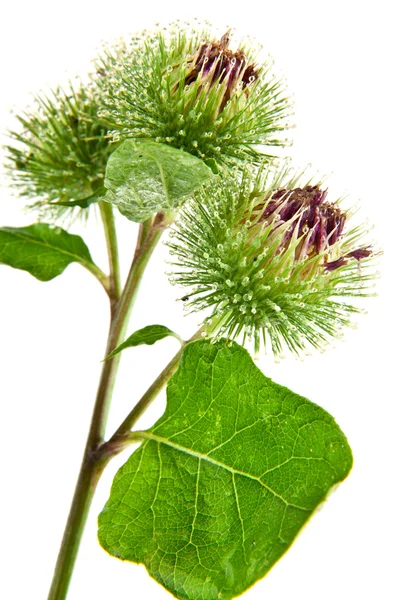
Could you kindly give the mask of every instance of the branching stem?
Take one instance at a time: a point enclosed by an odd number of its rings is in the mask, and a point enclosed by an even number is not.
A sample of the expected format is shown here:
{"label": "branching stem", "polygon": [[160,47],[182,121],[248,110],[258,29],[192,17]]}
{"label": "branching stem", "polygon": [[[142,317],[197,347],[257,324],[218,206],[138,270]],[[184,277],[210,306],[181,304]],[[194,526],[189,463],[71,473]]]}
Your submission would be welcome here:
{"label": "branching stem", "polygon": [[[103,363],[101,375],[83,460],[63,538],[49,594],[48,600],[65,600],[80,542],[96,485],[103,469],[109,457],[100,455],[99,449],[104,442],[105,431],[111,396],[119,359],[119,355]],[[140,227],[138,243],[132,264],[122,293],[118,301],[115,295],[118,289],[119,275],[116,269],[118,264],[116,239],[112,214],[106,209],[103,216],[111,267],[110,280],[113,284],[115,293],[109,294],[111,306],[111,320],[105,356],[110,354],[118,345],[124,333],[131,307],[147,264],[167,224],[163,214],[159,214],[151,221]]]}
{"label": "branching stem", "polygon": [[115,454],[120,451],[127,441],[131,442],[131,430],[141,416],[149,406],[171,377],[177,369],[186,345],[200,338],[205,328],[203,325],[188,341],[184,342],[181,348],[156,379],[140,399],[118,428],[109,441],[100,447],[99,456],[107,461],[107,457]]}

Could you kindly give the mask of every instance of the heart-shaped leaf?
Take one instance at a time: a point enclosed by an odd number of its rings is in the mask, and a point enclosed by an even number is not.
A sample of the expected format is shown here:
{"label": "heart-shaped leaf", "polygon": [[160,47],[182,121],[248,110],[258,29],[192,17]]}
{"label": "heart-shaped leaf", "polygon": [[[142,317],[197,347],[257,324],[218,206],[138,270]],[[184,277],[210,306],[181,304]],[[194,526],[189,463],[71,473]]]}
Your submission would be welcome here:
{"label": "heart-shaped leaf", "polygon": [[346,477],[352,465],[352,456],[347,440],[331,416],[317,405],[266,378],[254,364],[246,350],[238,346],[200,341],[189,345],[185,350],[179,369],[168,384],[166,412],[149,431],[137,433],[143,442],[116,475],[109,500],[99,518],[99,540],[108,552],[122,559],[144,563],[151,575],[178,598],[192,600],[230,599],[240,594],[265,575],[290,546],[299,531],[333,486]]}
{"label": "heart-shaped leaf", "polygon": [[107,165],[104,185],[109,191],[105,199],[117,206],[121,213],[129,219],[136,222],[142,222],[160,210],[171,210],[176,208],[193,192],[212,176],[212,171],[203,161],[188,153],[165,144],[148,141],[126,140],[110,156]]}

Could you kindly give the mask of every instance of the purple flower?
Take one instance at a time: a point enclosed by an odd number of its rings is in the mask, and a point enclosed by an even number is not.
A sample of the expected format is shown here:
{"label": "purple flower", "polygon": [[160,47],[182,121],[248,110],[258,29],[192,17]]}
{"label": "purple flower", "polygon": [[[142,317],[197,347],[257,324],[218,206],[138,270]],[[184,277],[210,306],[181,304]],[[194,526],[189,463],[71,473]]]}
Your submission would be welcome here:
{"label": "purple flower", "polygon": [[327,271],[332,271],[348,263],[349,259],[353,258],[359,261],[372,255],[372,250],[370,246],[353,250],[341,255],[338,249],[338,243],[344,233],[344,227],[347,220],[347,216],[336,203],[327,201],[327,190],[322,190],[318,185],[312,186],[307,186],[290,190],[280,189],[272,193],[266,205],[260,204],[262,212],[260,219],[272,225],[272,232],[278,232],[284,230],[277,252],[283,251],[289,248],[293,240],[295,244],[295,260],[301,260],[318,255],[324,255],[324,266]]}
{"label": "purple flower", "polygon": [[230,32],[228,30],[220,40],[202,44],[192,60],[190,71],[186,76],[185,81],[185,85],[191,85],[197,81],[211,89],[216,83],[225,84],[225,91],[221,105],[221,110],[230,98],[235,89],[240,88],[247,91],[247,86],[255,81],[258,75],[258,70],[255,64],[249,64],[245,53],[240,49],[233,51],[229,49],[230,37]]}

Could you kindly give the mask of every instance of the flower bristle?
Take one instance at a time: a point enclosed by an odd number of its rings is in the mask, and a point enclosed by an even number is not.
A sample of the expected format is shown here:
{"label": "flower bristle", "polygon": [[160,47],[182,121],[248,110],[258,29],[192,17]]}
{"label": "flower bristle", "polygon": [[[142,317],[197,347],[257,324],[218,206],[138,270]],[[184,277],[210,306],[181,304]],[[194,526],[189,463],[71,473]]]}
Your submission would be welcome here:
{"label": "flower bristle", "polygon": [[[286,348],[298,355],[312,348],[321,349],[334,337],[340,337],[342,328],[351,324],[353,316],[361,311],[354,299],[372,294],[374,275],[371,268],[373,256],[370,246],[362,241],[366,236],[364,228],[360,226],[339,234],[334,240],[332,231],[322,249],[301,255],[302,241],[310,232],[300,233],[298,223],[302,213],[284,222],[266,220],[263,216],[267,207],[280,190],[290,193],[297,188],[301,190],[312,185],[312,181],[304,181],[304,175],[293,175],[288,168],[278,173],[271,171],[266,179],[261,175],[245,174],[241,182],[228,181],[214,184],[209,189],[201,190],[183,210],[169,243],[172,253],[180,259],[172,264],[171,282],[187,287],[187,305],[191,311],[207,310],[210,314],[207,320],[212,336],[241,337],[243,342],[253,337],[257,351],[262,342],[270,345],[274,354],[279,357]],[[334,269],[326,269],[327,262],[341,258],[345,259]],[[340,211],[340,201],[336,200],[331,206]],[[293,233],[285,237],[292,225]]]}
{"label": "flower bristle", "polygon": [[[69,203],[83,201],[102,188],[105,168],[109,156],[114,147],[109,141],[105,127],[101,125],[97,116],[97,105],[91,87],[80,84],[77,88],[71,83],[64,89],[58,88],[50,92],[37,95],[32,106],[16,117],[20,126],[19,130],[9,132],[12,143],[7,146],[7,170],[19,195],[33,202],[33,207],[57,216],[69,210]],[[71,209],[76,208],[77,204],[72,204]]]}
{"label": "flower bristle", "polygon": [[257,146],[271,148],[288,145],[284,133],[289,127],[290,104],[281,81],[273,74],[271,65],[259,64],[255,50],[241,46],[230,51],[231,43],[229,31],[220,38],[206,28],[190,31],[174,25],[166,31],[148,32],[105,52],[98,60],[94,80],[99,87],[100,117],[107,127],[113,131],[114,139],[135,138],[147,138],[172,145],[206,160],[213,159],[220,165],[230,165],[243,160],[257,162],[261,153]]}

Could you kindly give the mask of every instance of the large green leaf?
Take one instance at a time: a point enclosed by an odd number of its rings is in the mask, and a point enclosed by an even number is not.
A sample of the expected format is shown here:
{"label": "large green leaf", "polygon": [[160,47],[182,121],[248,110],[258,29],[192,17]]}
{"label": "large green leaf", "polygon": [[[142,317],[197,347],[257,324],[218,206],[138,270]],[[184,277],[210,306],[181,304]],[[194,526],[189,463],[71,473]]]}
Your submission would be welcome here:
{"label": "large green leaf", "polygon": [[203,183],[212,176],[212,170],[201,160],[190,154],[167,145],[150,141],[142,141],[126,140],[111,155],[108,161],[104,185],[109,190],[106,199],[115,204],[123,215],[134,222],[142,222],[160,210],[168,210],[175,209],[187,197]]}
{"label": "large green leaf", "polygon": [[331,487],[346,477],[352,465],[351,451],[345,437],[331,416],[317,405],[266,378],[254,364],[246,350],[234,344],[230,348],[224,343],[211,344],[204,341],[191,344],[185,350],[179,369],[168,384],[166,412],[152,428],[139,434],[142,443],[116,475],[109,500],[99,518],[99,539],[105,550],[119,558],[144,563],[150,574],[178,598],[199,600],[228,599],[240,594],[264,575],[287,549],[319,503],[325,499]]}
{"label": "large green leaf", "polygon": [[78,262],[96,274],[100,271],[93,262],[88,248],[80,236],[74,235],[58,227],[43,223],[40,223],[21,228],[4,227],[0,229],[0,263],[19,269],[27,271],[41,281],[48,281],[61,274],[68,265],[73,262]]}
{"label": "large green leaf", "polygon": [[109,359],[127,348],[145,344],[152,345],[156,342],[169,336],[175,337],[181,342],[182,342],[181,338],[171,330],[165,326],[161,325],[149,325],[135,332],[131,335],[121,344],[108,355],[105,359]]}

